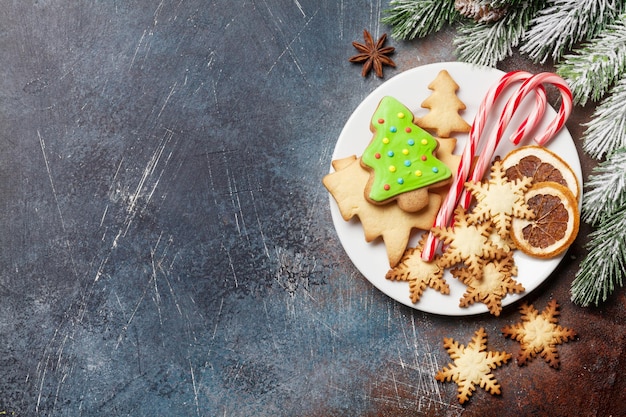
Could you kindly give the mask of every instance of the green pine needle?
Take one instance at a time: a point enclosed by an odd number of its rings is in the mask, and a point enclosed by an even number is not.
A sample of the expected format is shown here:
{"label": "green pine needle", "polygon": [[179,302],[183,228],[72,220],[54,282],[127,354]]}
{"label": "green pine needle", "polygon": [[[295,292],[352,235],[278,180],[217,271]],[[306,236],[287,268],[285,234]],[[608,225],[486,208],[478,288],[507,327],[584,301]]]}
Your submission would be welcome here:
{"label": "green pine needle", "polygon": [[626,236],[623,232],[626,228],[626,205],[622,205],[600,228],[590,234],[591,240],[587,246],[589,252],[582,262],[571,287],[571,301],[585,307],[593,304],[597,305],[607,300],[617,287],[623,287],[623,277],[626,273]]}
{"label": "green pine needle", "polygon": [[585,193],[582,207],[583,220],[588,223],[594,226],[600,226],[619,209],[619,207],[626,206],[626,148],[621,148],[610,154],[609,158],[596,166],[589,177],[585,187],[588,191]]}
{"label": "green pine needle", "polygon": [[581,263],[571,287],[571,298],[574,303],[584,306],[597,305],[607,299],[617,287],[623,287],[623,277],[626,273],[626,222],[626,148],[621,148],[610,154],[607,160],[598,165],[590,176],[586,187],[592,190],[585,194],[582,208],[584,220],[598,228],[590,234],[591,240],[587,245],[588,253]]}
{"label": "green pine needle", "polygon": [[575,54],[565,55],[562,63],[557,66],[557,73],[567,81],[573,94],[575,103],[584,106],[588,100],[597,101],[603,97],[626,68],[626,13],[619,15],[614,23],[609,25],[599,33],[597,37],[576,50]]}
{"label": "green pine needle", "polygon": [[392,26],[391,37],[398,40],[410,40],[416,38],[421,38],[441,30],[445,25],[453,23],[459,16],[454,7],[454,0],[392,0],[390,3],[390,9],[384,11],[385,16],[380,20],[384,23]]}
{"label": "green pine needle", "polygon": [[587,128],[582,137],[583,145],[583,150],[596,159],[601,159],[615,150],[619,148],[626,147],[626,105],[626,78],[621,78],[613,88],[609,91],[609,95],[596,107],[590,121],[585,125]]}
{"label": "green pine needle", "polygon": [[575,43],[595,36],[601,28],[615,19],[622,6],[622,1],[612,0],[552,0],[548,2],[549,6],[541,10],[538,14],[530,23],[530,29],[526,32],[523,45],[520,50],[536,62],[545,63],[549,57],[557,63],[564,52],[572,48]]}
{"label": "green pine needle", "polygon": [[545,1],[529,1],[511,8],[505,17],[493,23],[478,23],[470,22],[459,28],[458,34],[454,41],[457,56],[461,61],[493,67],[499,62],[512,54],[512,49],[518,45],[532,17],[545,5]]}

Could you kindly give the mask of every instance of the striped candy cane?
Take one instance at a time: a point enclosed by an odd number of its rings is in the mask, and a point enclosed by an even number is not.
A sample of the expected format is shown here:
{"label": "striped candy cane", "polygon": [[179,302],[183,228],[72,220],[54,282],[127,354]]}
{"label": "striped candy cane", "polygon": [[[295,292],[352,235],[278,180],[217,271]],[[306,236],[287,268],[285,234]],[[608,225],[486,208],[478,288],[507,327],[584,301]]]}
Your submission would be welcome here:
{"label": "striped candy cane", "polygon": [[[522,101],[527,95],[538,87],[549,83],[556,87],[561,93],[561,105],[556,118],[548,126],[543,134],[534,139],[537,144],[542,146],[548,143],[561,129],[564,125],[572,110],[573,106],[572,94],[566,82],[559,76],[553,73],[544,72],[535,75],[525,81],[513,97],[509,101],[505,107],[500,124],[504,122],[504,117],[508,117],[508,112],[512,113],[516,111]],[[521,140],[521,138],[516,138],[513,142],[516,146]]]}
{"label": "striped candy cane", "polygon": [[[556,119],[549,125],[543,135],[534,139],[540,146],[548,142],[563,126],[572,109],[572,97],[571,92],[564,80],[555,74],[549,73],[543,73],[532,76],[527,73],[516,71],[507,74],[493,87],[489,90],[482,102],[473,123],[468,140],[464,149],[455,180],[443,203],[435,220],[434,226],[442,227],[448,224],[453,212],[459,201],[464,190],[464,184],[471,174],[473,178],[481,179],[487,166],[490,162],[501,138],[515,112],[522,101],[531,91],[535,91],[537,95],[535,109],[521,124],[510,139],[516,146],[527,133],[531,131],[538,124],[542,117],[545,109],[545,91],[543,87],[544,82],[554,84],[561,92],[562,98],[562,104]],[[525,80],[519,88],[507,102],[498,122],[497,128],[488,141],[475,165],[474,172],[470,172],[475,154],[477,145],[485,127],[489,112],[500,95],[507,86],[514,82]],[[428,261],[432,260],[438,245],[438,240],[430,232],[422,252],[422,259]],[[471,195],[466,195],[461,205],[465,207],[469,206]]]}
{"label": "striped candy cane", "polygon": [[[511,99],[509,99],[498,122],[498,128],[492,132],[486,143],[480,151],[480,156],[476,162],[470,176],[465,180],[480,181],[489,167],[501,139],[517,107],[509,106]],[[505,89],[512,83],[529,80],[533,75],[527,72],[515,71],[504,76],[493,89],[493,98],[489,92],[481,105],[474,122],[479,121],[475,140],[479,141],[483,134],[487,118],[493,107],[495,102]],[[541,121],[545,112],[547,100],[545,89],[542,84],[535,89],[535,109],[522,122],[510,139],[513,143],[517,144],[531,132]],[[471,195],[462,187],[461,205],[465,208],[469,207],[471,200]]]}
{"label": "striped candy cane", "polygon": [[[560,90],[562,97],[561,107],[556,117],[546,129],[544,133],[534,139],[538,145],[543,146],[558,133],[571,113],[573,104],[571,91],[565,81],[557,75],[552,73],[540,73],[525,79],[521,86],[508,100],[499,119],[497,128],[491,135],[485,148],[481,153],[470,178],[471,181],[480,181],[493,160],[493,156],[503,135],[515,113],[526,96],[536,90],[536,107],[534,112],[522,122],[520,126],[510,139],[515,146],[519,144],[527,132],[532,131],[541,120],[545,110],[546,103],[545,90],[543,84],[550,83]],[[472,196],[467,193],[462,202],[464,207],[468,208]]]}
{"label": "striped candy cane", "polygon": [[[466,145],[461,156],[461,160],[456,175],[455,180],[442,204],[434,223],[435,226],[447,225],[464,190],[464,184],[470,176],[478,144],[485,128],[489,113],[504,90],[513,83],[526,80],[533,75],[522,71],[514,71],[506,74],[495,85],[490,88],[480,104],[472,125]],[[545,90],[537,89],[537,110],[525,119],[514,136],[522,136],[533,128],[541,118],[545,104]],[[423,249],[422,258],[426,260],[431,260],[436,250],[439,241],[430,232]],[[498,143],[491,143],[487,145],[496,148]]]}

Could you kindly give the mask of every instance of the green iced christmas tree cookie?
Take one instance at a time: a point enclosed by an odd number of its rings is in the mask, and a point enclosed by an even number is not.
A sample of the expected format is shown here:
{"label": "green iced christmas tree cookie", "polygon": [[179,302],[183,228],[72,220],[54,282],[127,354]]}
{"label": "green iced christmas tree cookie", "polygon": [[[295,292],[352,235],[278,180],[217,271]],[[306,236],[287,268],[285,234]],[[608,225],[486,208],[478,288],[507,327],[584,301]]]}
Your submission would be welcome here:
{"label": "green iced christmas tree cookie", "polygon": [[370,171],[370,180],[365,190],[365,197],[374,204],[384,204],[407,194],[403,202],[398,201],[402,208],[408,211],[417,211],[428,203],[428,186],[442,186],[453,177],[450,169],[441,161],[435,157],[434,153],[438,146],[437,140],[424,130],[413,123],[413,115],[409,109],[393,97],[387,96],[382,99],[371,120],[371,129],[375,136],[362,155],[361,164]]}

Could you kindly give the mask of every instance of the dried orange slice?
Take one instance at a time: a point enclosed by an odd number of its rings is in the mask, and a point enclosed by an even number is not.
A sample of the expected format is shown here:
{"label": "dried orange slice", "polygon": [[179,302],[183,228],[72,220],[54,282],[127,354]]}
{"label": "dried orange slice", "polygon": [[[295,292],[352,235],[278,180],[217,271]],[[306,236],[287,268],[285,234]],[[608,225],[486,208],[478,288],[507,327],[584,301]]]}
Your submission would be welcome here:
{"label": "dried orange slice", "polygon": [[525,199],[528,206],[535,214],[535,218],[531,220],[514,218],[511,227],[511,238],[519,250],[531,256],[542,258],[551,258],[563,253],[573,242],[578,232],[580,220],[577,201],[568,187],[552,182],[541,182],[533,185],[525,194]]}
{"label": "dried orange slice", "polygon": [[577,177],[569,165],[555,153],[542,146],[529,145],[517,148],[506,155],[502,162],[507,178],[512,181],[525,176],[533,178],[533,183],[549,181],[556,182],[569,188],[574,195],[577,201],[579,197],[580,189]]}

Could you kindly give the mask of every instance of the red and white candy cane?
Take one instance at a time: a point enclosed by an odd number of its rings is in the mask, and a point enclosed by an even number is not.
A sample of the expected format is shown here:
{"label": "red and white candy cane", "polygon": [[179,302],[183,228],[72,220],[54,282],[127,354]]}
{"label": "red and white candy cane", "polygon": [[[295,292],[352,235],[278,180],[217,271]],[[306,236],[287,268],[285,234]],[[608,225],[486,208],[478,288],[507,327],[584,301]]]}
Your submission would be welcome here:
{"label": "red and white candy cane", "polygon": [[[473,181],[480,181],[486,170],[490,165],[498,145],[513,116],[526,96],[532,92],[536,91],[536,106],[534,112],[523,121],[510,139],[514,145],[519,145],[526,133],[532,131],[541,120],[545,111],[546,101],[544,84],[549,83],[560,89],[562,97],[561,105],[557,116],[540,136],[535,137],[535,142],[541,146],[545,145],[563,126],[570,114],[573,106],[571,91],[565,81],[557,75],[552,73],[540,73],[523,79],[523,75],[515,78],[524,81],[517,91],[508,100],[499,119],[497,128],[490,137],[486,146],[481,152],[478,160],[469,179]],[[467,192],[462,201],[463,207],[468,208],[471,197]]]}
{"label": "red and white candy cane", "polygon": [[[524,71],[513,71],[506,74],[493,86],[489,90],[480,105],[473,123],[470,135],[475,137],[477,142],[484,130],[489,114],[502,93],[513,83],[526,81],[534,75]],[[511,137],[512,142],[517,143],[527,136],[542,119],[545,109],[547,100],[545,90],[541,84],[536,90],[535,110],[521,123],[517,130]],[[492,138],[487,145],[494,145]]]}
{"label": "red and white candy cane", "polygon": [[[481,180],[492,161],[497,148],[519,104],[513,106],[516,96],[515,92],[507,102],[498,121],[497,129],[493,130],[486,143],[480,151],[480,155],[474,166],[471,174],[466,180],[476,182]],[[476,132],[476,141],[480,140],[488,116],[500,94],[511,84],[515,82],[526,82],[535,76],[527,72],[515,71],[504,75],[499,83],[494,87],[488,93],[475,119],[474,124],[479,121],[480,130]],[[545,112],[547,101],[545,89],[541,83],[534,89],[535,95],[535,108],[521,123],[514,134],[510,137],[510,141],[516,145],[530,133],[541,121]],[[472,196],[462,187],[460,203],[464,208],[469,207]],[[522,91],[520,86],[517,92]]]}
{"label": "red and white candy cane", "polygon": [[[531,92],[544,84],[550,84],[556,87],[561,93],[561,105],[556,118],[548,126],[543,134],[534,139],[537,144],[542,146],[548,143],[560,130],[564,125],[572,110],[573,106],[572,94],[570,89],[566,82],[559,76],[553,73],[544,72],[537,74],[526,80],[515,94],[507,103],[503,113],[508,111],[515,112],[524,98]],[[516,145],[522,140],[518,138],[512,142]]]}
{"label": "red and white candy cane", "polygon": [[[502,77],[498,84],[491,88],[483,100],[476,116],[467,142],[462,155],[456,178],[437,215],[434,225],[441,227],[447,225],[464,189],[464,184],[469,177],[477,145],[487,120],[488,113],[499,96],[506,87],[513,82],[525,79],[522,85],[507,102],[498,122],[497,130],[491,137],[476,164],[479,168],[474,175],[481,179],[485,168],[492,158],[496,148],[513,115],[522,101],[531,91],[535,91],[537,95],[535,111],[524,120],[511,139],[516,146],[527,132],[531,131],[540,120],[543,114],[545,107],[543,84],[550,83],[554,85],[561,91],[562,99],[562,104],[556,119],[547,128],[543,135],[534,139],[540,146],[548,142],[563,126],[572,109],[572,97],[571,92],[564,80],[555,74],[549,73],[542,73],[530,77],[528,73],[518,72],[512,72]],[[422,259],[430,261],[433,257],[439,241],[430,232],[422,252]],[[463,202],[464,208],[469,204],[469,197]]]}
{"label": "red and white candy cane", "polygon": [[[484,130],[490,112],[503,91],[513,83],[529,79],[533,75],[523,71],[514,71],[506,74],[494,85],[490,88],[480,104],[472,125],[467,142],[464,148],[454,181],[435,219],[434,226],[443,226],[448,224],[455,208],[464,190],[464,185],[472,172],[472,166],[479,142]],[[537,107],[535,112],[528,116],[513,137],[522,136],[533,128],[542,117],[546,99],[544,89],[537,89]],[[422,259],[427,260],[432,260],[439,241],[430,232],[422,252]],[[494,138],[486,146],[495,149],[500,138]]]}

